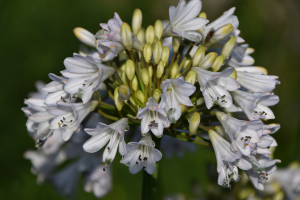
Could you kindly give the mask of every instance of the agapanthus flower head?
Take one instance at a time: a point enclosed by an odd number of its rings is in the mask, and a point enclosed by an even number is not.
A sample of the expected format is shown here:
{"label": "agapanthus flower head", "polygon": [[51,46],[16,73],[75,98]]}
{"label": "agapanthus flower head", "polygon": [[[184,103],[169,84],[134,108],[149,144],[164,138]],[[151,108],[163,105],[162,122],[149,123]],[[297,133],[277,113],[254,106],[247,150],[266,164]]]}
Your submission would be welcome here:
{"label": "agapanthus flower head", "polygon": [[[79,52],[64,60],[65,70],[61,71],[62,77],[50,73],[49,78],[53,81],[45,85],[40,85],[43,91],[33,94],[30,98],[25,100],[26,107],[22,109],[28,118],[26,125],[31,137],[37,141],[36,145],[41,151],[26,152],[25,157],[32,161],[34,170],[41,180],[50,180],[56,187],[59,192],[73,197],[80,173],[85,173],[85,190],[94,192],[95,196],[102,197],[112,189],[110,165],[114,160],[118,150],[122,157],[121,163],[129,166],[129,172],[135,174],[144,169],[143,176],[153,176],[150,180],[157,180],[156,166],[162,157],[161,148],[168,158],[172,153],[183,155],[183,149],[195,150],[195,144],[208,146],[214,149],[217,162],[218,184],[227,188],[231,187],[232,182],[239,182],[239,170],[245,170],[255,188],[262,190],[268,175],[274,171],[279,160],[271,159],[272,149],[279,144],[271,135],[281,127],[277,124],[264,125],[268,119],[275,119],[275,115],[269,107],[279,103],[279,97],[272,92],[279,83],[276,76],[268,75],[265,68],[253,66],[255,59],[249,55],[255,51],[240,37],[239,20],[234,14],[235,8],[231,8],[220,17],[209,24],[205,12],[200,13],[202,6],[201,0],[180,0],[177,7],[171,6],[169,10],[170,21],[155,20],[155,24],[142,28],[142,10],[136,9],[133,14],[132,27],[127,22],[123,22],[117,13],[106,23],[100,23],[101,29],[95,35],[82,28],[74,28],[74,34],[82,43]],[[53,170],[71,158],[75,161],[59,171]],[[156,191],[153,187],[144,187],[144,191],[151,188],[151,192]],[[94,117],[95,113],[102,118]],[[104,153],[98,154],[102,148]]]}

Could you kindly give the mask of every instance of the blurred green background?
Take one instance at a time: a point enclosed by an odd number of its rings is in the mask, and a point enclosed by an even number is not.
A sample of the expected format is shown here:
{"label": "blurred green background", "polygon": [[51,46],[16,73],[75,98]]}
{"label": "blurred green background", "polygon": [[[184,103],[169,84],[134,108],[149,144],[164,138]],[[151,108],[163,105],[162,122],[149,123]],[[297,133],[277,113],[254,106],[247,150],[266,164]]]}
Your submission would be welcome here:
{"label": "blurred green background", "polygon": [[[64,68],[63,63],[64,58],[71,56],[73,52],[77,52],[79,43],[71,31],[76,27],[83,27],[94,33],[99,29],[99,22],[106,22],[113,17],[113,12],[118,12],[123,20],[131,24],[132,11],[136,8],[140,8],[143,13],[143,27],[154,23],[156,19],[168,19],[168,9],[170,5],[177,5],[178,0],[112,0],[108,1],[96,0],[42,0],[17,0],[13,1],[0,1],[0,10],[1,40],[0,44],[1,78],[1,98],[0,169],[0,199],[67,199],[56,194],[52,185],[37,186],[36,181],[36,176],[30,173],[31,163],[23,158],[23,154],[26,150],[34,148],[34,143],[27,133],[25,125],[26,118],[20,108],[24,106],[23,99],[28,97],[28,93],[36,90],[34,84],[38,79],[49,83],[48,72],[58,74]],[[232,7],[237,7],[235,14],[239,16],[241,35],[256,51],[253,55],[256,61],[255,65],[267,67],[269,74],[279,75],[281,83],[274,92],[280,97],[280,103],[272,108],[276,116],[276,122],[281,124],[281,130],[274,135],[279,145],[274,156],[283,162],[277,166],[282,167],[287,165],[293,160],[300,159],[299,135],[300,91],[300,0],[203,0],[203,10],[211,21],[220,16],[223,12]],[[175,158],[168,160],[164,157],[161,162],[159,174],[159,200],[168,194],[181,193],[189,195],[193,194],[191,183],[197,183],[201,185],[201,191],[205,194],[208,181],[205,168],[207,163],[212,163],[215,168],[215,157],[213,151],[199,146],[196,153],[187,153],[183,159]],[[139,199],[141,192],[141,173],[134,175],[129,174],[127,167],[117,163],[120,157],[116,157],[116,162],[113,166],[113,192],[107,195],[104,199]],[[95,199],[92,193],[84,193],[82,182],[78,185],[78,199]]]}

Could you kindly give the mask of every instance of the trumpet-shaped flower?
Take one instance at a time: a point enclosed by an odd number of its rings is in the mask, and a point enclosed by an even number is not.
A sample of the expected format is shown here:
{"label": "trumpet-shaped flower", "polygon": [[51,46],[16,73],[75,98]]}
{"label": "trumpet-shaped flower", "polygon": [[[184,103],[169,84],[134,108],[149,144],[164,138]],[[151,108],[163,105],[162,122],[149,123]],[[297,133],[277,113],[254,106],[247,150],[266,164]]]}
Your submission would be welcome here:
{"label": "trumpet-shaped flower", "polygon": [[50,129],[57,131],[55,132],[61,131],[63,140],[65,141],[69,140],[73,133],[79,129],[80,124],[89,113],[94,110],[98,103],[98,101],[91,101],[86,104],[80,103],[69,103],[59,102],[58,101],[57,106],[48,107],[46,111],[52,115],[57,116],[52,120],[50,125]]}
{"label": "trumpet-shaped flower", "polygon": [[126,148],[128,153],[125,155],[121,161],[122,164],[129,165],[129,172],[133,174],[135,174],[139,172],[142,168],[150,174],[154,174],[156,166],[156,162],[160,161],[162,157],[162,155],[160,151],[154,148],[156,144],[152,141],[151,134],[149,133],[142,137],[142,138],[138,143],[136,142],[131,142],[127,144]]}
{"label": "trumpet-shaped flower", "polygon": [[178,77],[180,78],[172,79],[168,79],[162,82],[161,86],[162,90],[165,95],[166,98],[162,100],[164,100],[166,104],[165,109],[167,113],[170,109],[169,119],[173,122],[175,122],[180,118],[181,114],[181,108],[180,104],[182,104],[186,106],[193,106],[193,104],[190,99],[189,96],[190,96],[195,92],[196,88],[195,86],[190,83],[184,81],[183,77]]}
{"label": "trumpet-shaped flower", "polygon": [[66,82],[64,89],[67,93],[74,94],[78,97],[81,98],[84,104],[88,102],[91,98],[93,93],[99,89],[101,83],[109,77],[115,72],[114,68],[105,65],[97,62],[90,56],[84,56],[77,54],[73,54],[73,57],[69,57],[65,59],[64,64],[67,70],[62,71],[63,76],[69,78]]}
{"label": "trumpet-shaped flower", "polygon": [[210,109],[213,105],[214,103],[226,108],[230,107],[232,104],[232,98],[228,91],[233,91],[239,88],[240,87],[239,85],[233,78],[229,77],[233,71],[235,69],[231,67],[227,68],[221,72],[212,72],[202,69],[198,67],[193,67],[192,69],[196,72],[197,76],[197,79],[200,85],[200,89],[202,92],[207,108]]}
{"label": "trumpet-shaped flower", "polygon": [[86,152],[93,153],[98,151],[102,148],[108,143],[108,144],[104,151],[103,158],[103,163],[102,163],[105,167],[109,166],[114,159],[118,148],[119,148],[119,153],[123,156],[127,153],[126,148],[126,144],[124,140],[124,137],[126,126],[128,126],[128,120],[127,118],[123,118],[112,124],[108,125],[99,122],[97,125],[96,129],[85,129],[85,130],[88,134],[92,136],[91,138],[84,143],[83,148]]}
{"label": "trumpet-shaped flower", "polygon": [[162,106],[162,103],[159,105],[154,97],[150,97],[147,102],[145,108],[139,109],[137,116],[138,119],[142,119],[141,124],[141,131],[142,135],[146,135],[147,134],[149,130],[157,137],[161,137],[163,133],[164,128],[170,126],[169,119],[168,121],[167,115]]}
{"label": "trumpet-shaped flower", "polygon": [[[117,13],[114,13],[114,18],[109,20],[107,24],[103,23],[100,23],[100,25],[103,29],[97,32],[95,36],[97,40],[96,41],[97,49],[101,59],[105,61],[107,61],[111,60],[116,56],[122,51],[125,50],[125,45],[124,47],[123,42],[120,33],[123,22]],[[143,45],[142,44],[132,32],[132,45],[133,49],[140,51],[144,50],[143,49]]]}
{"label": "trumpet-shaped flower", "polygon": [[169,9],[169,13],[170,21],[168,25],[166,27],[163,32],[163,37],[175,36],[182,37],[194,42],[200,42],[202,38],[201,34],[195,31],[201,29],[205,24],[209,23],[207,19],[197,17],[201,10],[202,6],[202,2],[199,0],[190,0],[187,4],[185,0],[180,0],[177,7],[171,6]]}

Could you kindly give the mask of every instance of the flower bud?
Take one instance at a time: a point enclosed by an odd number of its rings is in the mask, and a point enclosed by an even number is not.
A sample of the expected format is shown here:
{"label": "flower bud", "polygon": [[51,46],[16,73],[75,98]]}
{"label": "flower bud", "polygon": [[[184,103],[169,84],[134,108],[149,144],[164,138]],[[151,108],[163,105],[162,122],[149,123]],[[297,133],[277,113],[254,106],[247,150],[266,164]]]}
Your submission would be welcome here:
{"label": "flower bud", "polygon": [[138,87],[138,81],[136,75],[135,75],[132,81],[132,89],[135,91],[137,91]]}
{"label": "flower bud", "polygon": [[228,76],[236,80],[237,78],[237,72],[234,68],[234,70],[230,76]]}
{"label": "flower bud", "polygon": [[149,65],[148,70],[149,78],[152,79],[153,73],[153,69],[152,65]]}
{"label": "flower bud", "polygon": [[196,132],[199,126],[200,122],[200,120],[201,118],[199,113],[196,112],[192,114],[189,119],[189,135],[191,135],[191,136],[195,134],[196,134]]}
{"label": "flower bud", "polygon": [[130,100],[132,104],[136,106],[136,102],[134,100],[132,96],[130,96],[129,100]]}
{"label": "flower bud", "polygon": [[80,27],[78,27],[73,30],[73,31],[76,37],[83,43],[87,45],[95,48],[96,47],[95,40],[96,40],[94,34],[93,34],[85,29]]}
{"label": "flower bud", "polygon": [[146,37],[146,42],[152,44],[154,40],[155,36],[155,34],[154,27],[151,25],[150,24],[146,30],[146,35],[145,33]]}
{"label": "flower bud", "polygon": [[215,60],[218,55],[218,54],[214,52],[211,52],[207,54],[206,55],[201,61],[199,64],[199,67],[205,69],[207,69],[211,67]]}
{"label": "flower bud", "polygon": [[185,82],[188,82],[194,85],[197,77],[196,72],[194,70],[190,70],[186,76],[185,78]]}
{"label": "flower bud", "polygon": [[219,28],[214,32],[212,37],[210,38],[208,42],[205,42],[204,46],[210,46],[210,45],[219,41],[223,39],[229,35],[230,35],[233,30],[233,28],[234,28],[232,24],[227,24]]}
{"label": "flower bud", "polygon": [[222,66],[224,62],[224,57],[221,55],[219,55],[216,59],[212,66],[212,70],[213,72],[217,72]]}
{"label": "flower bud", "polygon": [[177,52],[180,46],[181,40],[181,38],[179,37],[174,37],[173,35],[172,44],[174,52]]}
{"label": "flower bud", "polygon": [[159,89],[155,89],[153,92],[153,96],[157,101],[158,102],[159,102],[161,95],[161,90]]}
{"label": "flower bud", "polygon": [[121,77],[124,83],[127,84],[128,84],[128,81],[126,75],[126,70],[121,72]]}
{"label": "flower bud", "polygon": [[161,38],[162,34],[164,27],[163,29],[163,25],[161,21],[161,20],[156,20],[155,25],[154,23],[155,35],[158,39],[159,41]]}
{"label": "flower bud", "polygon": [[231,53],[236,43],[237,39],[235,36],[231,36],[229,40],[226,43],[223,48],[222,52],[222,56],[226,59]]}
{"label": "flower bud", "polygon": [[183,113],[186,112],[187,108],[188,107],[182,104],[179,104],[181,108],[181,112]]}
{"label": "flower bud", "polygon": [[192,62],[190,58],[186,58],[186,59],[183,64],[183,67],[184,69],[191,64],[189,63]]}
{"label": "flower bud", "polygon": [[132,80],[135,74],[135,65],[133,61],[129,59],[126,61],[126,69],[125,67],[126,73],[128,80]]}
{"label": "flower bud", "polygon": [[116,106],[119,112],[122,108],[123,106],[123,101],[121,101],[121,100],[118,93],[118,89],[117,87],[114,91],[114,101]]}
{"label": "flower bud", "polygon": [[145,29],[144,28],[140,28],[140,29],[137,35],[138,40],[139,40],[144,46],[146,42],[145,39]]}
{"label": "flower bud", "polygon": [[147,69],[143,68],[145,69],[141,69],[141,76],[143,83],[147,86],[149,83],[149,75]]}
{"label": "flower bud", "polygon": [[182,74],[178,72],[175,76],[174,79],[175,77],[175,79],[180,77],[181,75]]}
{"label": "flower bud", "polygon": [[174,63],[171,69],[171,78],[174,79],[178,71],[178,64],[176,63]]}
{"label": "flower bud", "polygon": [[162,50],[162,54],[161,58],[162,62],[163,60],[164,66],[168,64],[168,62],[170,54],[170,50],[168,46],[164,46]]}
{"label": "flower bud", "polygon": [[142,13],[140,9],[135,9],[133,15],[132,22],[132,26],[133,34],[136,35],[137,35],[141,27],[142,23]]}
{"label": "flower bud", "polygon": [[145,104],[145,97],[142,91],[140,90],[138,90],[137,93],[137,97],[139,101],[143,104]]}
{"label": "flower bud", "polygon": [[164,62],[161,60],[158,65],[157,67],[157,71],[156,76],[157,78],[161,78],[163,73],[164,73]]}
{"label": "flower bud", "polygon": [[162,50],[162,44],[160,40],[157,40],[154,45],[153,54],[154,63],[157,64],[158,64],[161,58]]}
{"label": "flower bud", "polygon": [[146,45],[144,47],[143,53],[145,60],[147,63],[151,61],[150,60],[152,56],[152,45],[150,43],[146,43]]}
{"label": "flower bud", "polygon": [[201,12],[198,17],[204,18],[207,19],[207,16],[205,12]]}
{"label": "flower bud", "polygon": [[130,26],[125,22],[123,22],[123,24],[121,26],[121,36],[122,42],[126,49],[130,51],[132,48],[133,41],[132,40],[132,34]]}
{"label": "flower bud", "polygon": [[201,45],[202,46],[199,46],[193,58],[193,62],[192,67],[194,67],[198,65],[205,55],[205,47]]}
{"label": "flower bud", "polygon": [[125,101],[129,100],[131,93],[129,88],[128,85],[124,84],[118,87],[118,91],[119,97],[121,101]]}

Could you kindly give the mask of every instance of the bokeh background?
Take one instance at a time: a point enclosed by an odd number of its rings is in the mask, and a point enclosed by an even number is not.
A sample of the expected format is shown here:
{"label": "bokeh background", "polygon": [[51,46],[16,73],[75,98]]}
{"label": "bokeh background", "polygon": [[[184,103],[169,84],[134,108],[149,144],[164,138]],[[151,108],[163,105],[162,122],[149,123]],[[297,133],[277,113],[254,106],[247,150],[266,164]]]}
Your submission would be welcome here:
{"label": "bokeh background", "polygon": [[[14,1],[0,1],[0,33],[1,93],[0,104],[1,108],[0,145],[0,199],[67,199],[56,194],[53,186],[47,184],[40,186],[36,184],[36,176],[30,173],[31,163],[23,158],[23,153],[29,149],[34,149],[34,143],[27,133],[25,125],[26,118],[20,108],[24,106],[23,99],[28,97],[28,93],[36,90],[34,84],[38,79],[49,83],[48,72],[59,74],[60,70],[64,69],[63,60],[78,51],[79,42],[73,34],[72,30],[76,27],[83,27],[94,33],[98,31],[100,22],[106,22],[113,17],[113,12],[118,12],[123,20],[131,24],[132,11],[136,8],[140,8],[143,13],[143,27],[154,23],[156,19],[168,19],[168,6],[177,4],[178,0],[112,0],[108,1],[98,0],[14,0]],[[300,139],[299,135],[300,109],[300,0],[203,0],[203,9],[211,21],[218,17],[226,10],[232,7],[236,7],[236,14],[239,18],[241,35],[255,50],[253,56],[256,61],[255,65],[267,67],[269,74],[279,75],[281,83],[274,92],[280,97],[280,103],[272,108],[276,116],[276,122],[281,124],[281,128],[274,136],[279,144],[274,157],[283,160],[279,167],[286,167],[291,161],[300,159]],[[170,161],[163,157],[160,165],[159,178],[159,200],[168,194],[181,193],[188,195],[194,194],[192,185],[200,185],[202,196],[207,192],[207,182],[216,180],[209,180],[206,171],[208,162],[215,169],[215,157],[213,151],[203,147],[198,147],[195,153],[186,152],[184,158],[173,157]],[[127,167],[118,163],[121,157],[117,157],[116,162],[113,166],[113,192],[107,195],[104,199],[132,200],[139,199],[141,192],[142,174],[130,175]],[[78,186],[78,199],[94,199],[93,194],[84,192],[82,180]]]}

